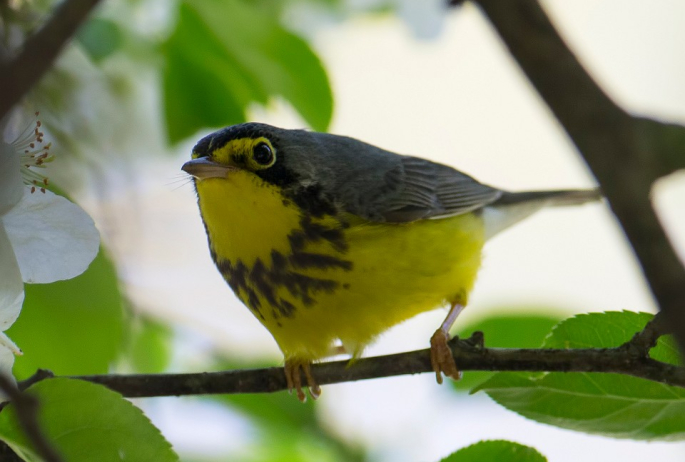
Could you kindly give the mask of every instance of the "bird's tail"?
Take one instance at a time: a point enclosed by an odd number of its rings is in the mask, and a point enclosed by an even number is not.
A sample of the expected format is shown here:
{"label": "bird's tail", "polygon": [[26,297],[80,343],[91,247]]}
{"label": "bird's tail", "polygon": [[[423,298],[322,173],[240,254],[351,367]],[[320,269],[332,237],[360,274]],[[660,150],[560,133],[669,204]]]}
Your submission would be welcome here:
{"label": "bird's tail", "polygon": [[587,190],[562,190],[515,192],[506,192],[496,201],[483,209],[483,217],[485,225],[485,237],[488,239],[503,230],[531,215],[542,208],[550,206],[561,206],[578,205],[601,199],[603,193],[598,189],[589,189]]}

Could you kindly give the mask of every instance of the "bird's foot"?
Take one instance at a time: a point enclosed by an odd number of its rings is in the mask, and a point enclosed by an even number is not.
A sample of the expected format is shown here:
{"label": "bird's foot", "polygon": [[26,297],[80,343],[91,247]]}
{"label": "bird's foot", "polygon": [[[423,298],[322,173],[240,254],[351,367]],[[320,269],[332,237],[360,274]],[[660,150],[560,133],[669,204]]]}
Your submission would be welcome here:
{"label": "bird's foot", "polygon": [[442,373],[455,380],[460,380],[462,375],[457,366],[452,353],[447,343],[449,339],[449,335],[442,329],[438,329],[431,338],[430,343],[431,362],[432,368],[435,371],[438,384],[442,384],[443,380]]}
{"label": "bird's foot", "polygon": [[315,400],[321,395],[321,389],[311,374],[311,362],[294,359],[286,359],[284,369],[288,390],[291,394],[294,388],[298,398],[302,403],[306,402],[306,395],[302,389],[302,378],[301,373],[304,372],[307,387],[312,398]]}

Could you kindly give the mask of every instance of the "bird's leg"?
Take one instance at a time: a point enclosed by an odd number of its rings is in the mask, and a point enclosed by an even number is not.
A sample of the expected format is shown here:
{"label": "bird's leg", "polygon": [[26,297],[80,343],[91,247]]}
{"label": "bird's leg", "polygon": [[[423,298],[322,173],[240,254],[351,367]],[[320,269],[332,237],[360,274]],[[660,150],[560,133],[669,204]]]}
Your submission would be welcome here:
{"label": "bird's leg", "polygon": [[448,314],[440,327],[433,335],[430,340],[431,348],[431,365],[436,374],[436,379],[439,385],[443,383],[442,373],[456,380],[461,379],[461,373],[458,369],[451,351],[447,343],[449,339],[449,331],[458,316],[464,308],[464,305],[457,303],[452,303]]}
{"label": "bird's leg", "polygon": [[299,400],[304,403],[306,400],[306,395],[302,389],[301,372],[304,372],[305,377],[310,394],[313,399],[317,399],[321,395],[321,390],[311,374],[311,362],[299,360],[291,358],[285,360],[284,370],[287,386],[290,393],[295,389]]}

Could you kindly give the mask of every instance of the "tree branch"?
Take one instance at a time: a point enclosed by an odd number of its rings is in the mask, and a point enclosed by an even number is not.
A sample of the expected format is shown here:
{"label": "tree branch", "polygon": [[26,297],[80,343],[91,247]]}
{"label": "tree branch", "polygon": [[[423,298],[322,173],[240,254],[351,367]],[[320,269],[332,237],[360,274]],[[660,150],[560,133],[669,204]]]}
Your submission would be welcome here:
{"label": "tree branch", "polygon": [[38,407],[39,403],[35,397],[24,393],[19,390],[13,381],[3,374],[0,374],[0,389],[9,397],[11,402],[14,406],[19,424],[38,455],[47,462],[63,462],[62,458],[56,451],[52,445],[42,432],[38,422]]}
{"label": "tree branch", "polygon": [[[569,350],[547,349],[507,349],[482,347],[482,333],[477,333],[468,340],[451,339],[450,343],[455,359],[461,370],[550,372],[593,372],[625,374],[679,387],[685,387],[685,368],[659,362],[641,354],[634,349],[623,346],[609,349],[577,349]],[[128,397],[147,397],[216,394],[267,393],[286,390],[286,382],[282,367],[262,369],[180,374],[101,375],[79,376],[71,377],[103,385]],[[317,364],[312,367],[313,377],[322,385],[419,373],[432,372],[429,349],[405,353],[360,359],[351,367],[347,360]],[[22,383],[21,388],[29,385]]]}
{"label": "tree branch", "polygon": [[26,41],[20,54],[15,58],[7,63],[0,63],[0,121],[16,105],[52,66],[55,60],[64,46],[72,37],[94,7],[98,4],[100,0],[64,0],[55,10],[51,18],[45,23],[43,27]]}
{"label": "tree branch", "polygon": [[628,348],[632,354],[648,357],[651,348],[655,347],[659,338],[670,330],[668,328],[665,324],[663,312],[659,312],[646,325],[643,330],[635,334],[631,340],[622,346],[624,348]]}
{"label": "tree branch", "polygon": [[682,126],[664,124],[644,118],[632,117],[619,107],[598,87],[563,41],[536,0],[476,0],[499,34],[512,55],[567,132],[594,173],[612,209],[632,245],[651,290],[665,316],[665,325],[671,326],[682,351],[685,352],[685,269],[673,249],[650,203],[649,196],[653,181],[663,175],[685,166],[685,130]]}
{"label": "tree branch", "polygon": [[637,130],[642,133],[649,146],[653,151],[651,158],[656,164],[655,169],[659,177],[665,176],[679,170],[685,169],[685,129],[682,125],[662,122],[646,118],[635,117],[634,120],[637,125]]}

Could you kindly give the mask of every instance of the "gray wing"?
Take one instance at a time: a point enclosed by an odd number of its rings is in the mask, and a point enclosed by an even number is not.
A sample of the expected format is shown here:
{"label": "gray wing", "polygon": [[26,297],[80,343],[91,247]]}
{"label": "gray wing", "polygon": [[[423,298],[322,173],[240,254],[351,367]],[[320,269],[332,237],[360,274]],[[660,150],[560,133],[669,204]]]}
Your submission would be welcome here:
{"label": "gray wing", "polygon": [[402,156],[400,166],[386,173],[386,181],[400,185],[395,193],[387,196],[375,205],[386,222],[406,222],[422,219],[457,215],[467,213],[492,203],[501,197],[502,191],[480,183],[471,177],[450,167],[414,157]]}
{"label": "gray wing", "polygon": [[373,222],[408,222],[424,219],[463,214],[483,207],[494,202],[502,196],[503,191],[480,183],[471,177],[448,166],[415,157],[399,155],[350,138],[327,134],[310,132],[305,137],[301,131],[297,139],[293,139],[288,159],[299,174],[301,182],[313,184],[318,183],[339,208]]}
{"label": "gray wing", "polygon": [[342,187],[336,190],[341,193],[336,198],[344,210],[372,221],[398,223],[463,214],[483,207],[494,202],[502,196],[502,191],[480,183],[471,177],[450,167],[419,158],[407,156],[396,156],[389,168],[377,170],[370,169],[365,172],[357,172],[357,177],[346,185],[357,184],[356,188]]}

